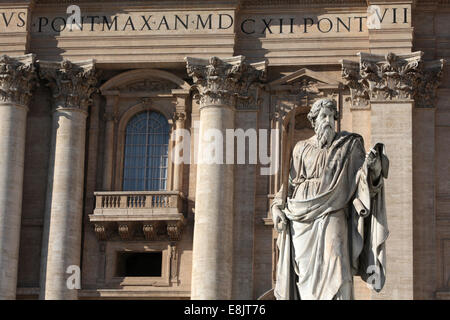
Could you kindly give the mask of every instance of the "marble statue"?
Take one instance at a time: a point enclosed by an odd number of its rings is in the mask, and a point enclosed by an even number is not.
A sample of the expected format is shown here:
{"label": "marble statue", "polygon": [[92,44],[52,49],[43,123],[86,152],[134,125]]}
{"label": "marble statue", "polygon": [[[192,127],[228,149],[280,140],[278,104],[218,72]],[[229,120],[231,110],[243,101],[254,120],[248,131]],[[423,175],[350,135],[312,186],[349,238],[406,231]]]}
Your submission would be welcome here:
{"label": "marble statue", "polygon": [[353,276],[358,274],[376,293],[382,289],[385,281],[386,263],[385,243],[388,233],[384,195],[384,180],[388,175],[389,162],[383,144],[378,143],[366,154],[362,137],[354,133],[335,131],[335,120],[339,117],[335,102],[330,99],[321,99],[314,103],[308,115],[316,134],[308,140],[296,142],[291,155],[288,185],[282,185],[273,202],[271,208],[274,226],[279,233],[277,243],[279,253],[274,294],[277,299],[284,300],[300,299],[305,300],[333,299],[344,300],[353,299]]}

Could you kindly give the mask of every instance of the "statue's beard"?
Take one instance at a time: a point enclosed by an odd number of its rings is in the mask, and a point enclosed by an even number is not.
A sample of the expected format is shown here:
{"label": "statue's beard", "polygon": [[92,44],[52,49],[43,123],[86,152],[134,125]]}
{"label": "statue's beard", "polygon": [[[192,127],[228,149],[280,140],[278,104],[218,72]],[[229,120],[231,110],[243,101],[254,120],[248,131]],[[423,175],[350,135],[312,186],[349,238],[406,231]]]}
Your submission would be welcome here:
{"label": "statue's beard", "polygon": [[329,147],[334,139],[335,133],[331,126],[327,123],[323,123],[318,126],[316,132],[319,145],[322,149],[324,146]]}

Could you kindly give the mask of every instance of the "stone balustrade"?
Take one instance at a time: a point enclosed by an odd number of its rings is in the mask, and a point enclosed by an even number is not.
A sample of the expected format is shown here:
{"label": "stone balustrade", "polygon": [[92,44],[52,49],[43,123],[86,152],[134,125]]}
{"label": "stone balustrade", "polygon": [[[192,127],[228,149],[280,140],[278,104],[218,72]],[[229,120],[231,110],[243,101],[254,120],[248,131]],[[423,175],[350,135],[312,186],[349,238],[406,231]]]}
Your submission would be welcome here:
{"label": "stone balustrade", "polygon": [[184,196],[179,191],[109,191],[107,192],[94,192],[96,200],[96,206],[92,215],[89,215],[89,219],[94,226],[94,230],[99,240],[106,240],[113,239],[118,236],[121,240],[131,240],[143,238],[147,240],[166,240],[175,241],[179,240],[185,220],[183,213],[184,201]]}

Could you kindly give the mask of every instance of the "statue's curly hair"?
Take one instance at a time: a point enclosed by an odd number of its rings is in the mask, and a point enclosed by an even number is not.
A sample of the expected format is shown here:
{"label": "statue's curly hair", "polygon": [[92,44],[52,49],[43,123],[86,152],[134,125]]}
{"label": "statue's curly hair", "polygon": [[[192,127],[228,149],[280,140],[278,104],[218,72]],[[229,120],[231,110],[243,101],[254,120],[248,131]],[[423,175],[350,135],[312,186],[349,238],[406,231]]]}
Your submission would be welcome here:
{"label": "statue's curly hair", "polygon": [[308,120],[310,121],[313,129],[315,125],[315,121],[319,113],[322,108],[326,107],[334,111],[334,119],[337,120],[339,119],[339,115],[335,101],[331,99],[325,98],[317,101],[313,104],[307,116]]}

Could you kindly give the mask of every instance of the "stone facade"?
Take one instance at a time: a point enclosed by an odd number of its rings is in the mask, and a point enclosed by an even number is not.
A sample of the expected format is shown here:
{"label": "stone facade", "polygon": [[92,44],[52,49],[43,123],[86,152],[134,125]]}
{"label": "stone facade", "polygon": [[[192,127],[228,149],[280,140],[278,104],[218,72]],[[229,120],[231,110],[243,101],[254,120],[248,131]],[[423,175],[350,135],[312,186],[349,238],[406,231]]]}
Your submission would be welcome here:
{"label": "stone facade", "polygon": [[[448,62],[450,54],[450,2],[445,0],[364,1],[360,0],[324,1],[260,1],[244,0],[222,1],[101,1],[7,0],[0,3],[0,228],[0,299],[258,299],[274,286],[277,254],[269,207],[289,165],[289,155],[295,142],[314,134],[305,116],[316,99],[335,98],[340,115],[336,128],[361,134],[368,150],[376,141],[385,143],[391,163],[390,175],[386,183],[386,205],[390,235],[387,241],[387,273],[385,289],[376,295],[355,277],[355,291],[357,299],[450,299],[450,76]],[[168,150],[167,183],[163,191],[123,191],[127,124],[136,114],[150,110],[161,114],[170,126]],[[178,142],[186,140],[177,128],[191,133],[188,147],[191,159],[206,153],[209,144],[202,135],[210,128],[224,133],[229,129],[277,129],[280,134],[266,144],[274,148],[279,169],[266,175],[268,163],[214,164],[201,162],[175,163],[172,158]],[[159,254],[161,266],[159,274],[133,277],[122,272],[121,259],[131,253]],[[236,144],[230,156],[238,156],[241,151]],[[67,12],[67,8],[74,3],[79,9]]]}

